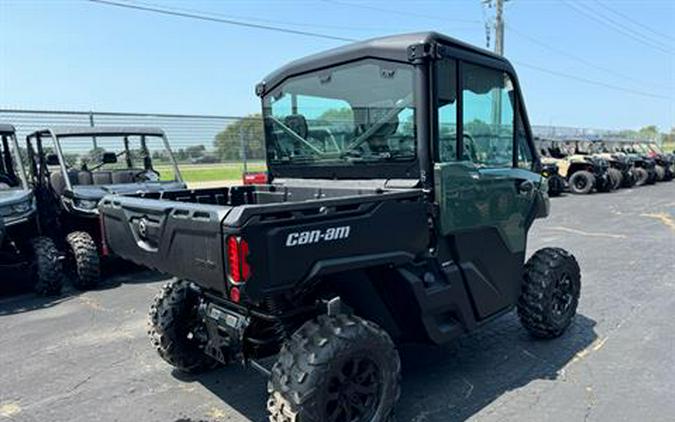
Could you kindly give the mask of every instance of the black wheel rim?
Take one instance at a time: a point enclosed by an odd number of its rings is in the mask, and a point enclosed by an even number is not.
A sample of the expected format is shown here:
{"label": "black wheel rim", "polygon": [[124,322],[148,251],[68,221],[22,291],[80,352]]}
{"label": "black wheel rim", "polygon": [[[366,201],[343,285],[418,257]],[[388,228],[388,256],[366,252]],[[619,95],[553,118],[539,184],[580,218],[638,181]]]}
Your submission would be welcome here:
{"label": "black wheel rim", "polygon": [[586,187],[587,183],[586,184],[586,179],[582,177],[578,177],[575,181],[575,186],[578,190],[582,190]]}
{"label": "black wheel rim", "polygon": [[381,392],[382,377],[379,368],[373,360],[364,356],[347,358],[342,364],[331,376],[328,383],[328,395],[326,403],[326,416],[328,421],[333,422],[343,421],[354,422],[368,421],[372,420],[379,405]]}
{"label": "black wheel rim", "polygon": [[571,277],[567,274],[563,274],[557,282],[553,290],[551,311],[555,319],[560,320],[565,318],[569,314],[572,309],[575,294],[574,291],[574,284]]}

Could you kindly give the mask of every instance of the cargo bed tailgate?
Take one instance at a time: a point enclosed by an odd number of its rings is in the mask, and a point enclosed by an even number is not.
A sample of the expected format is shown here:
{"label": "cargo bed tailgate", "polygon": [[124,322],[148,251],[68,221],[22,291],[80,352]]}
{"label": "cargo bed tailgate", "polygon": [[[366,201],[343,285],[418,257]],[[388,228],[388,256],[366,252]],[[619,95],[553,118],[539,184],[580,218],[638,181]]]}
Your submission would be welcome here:
{"label": "cargo bed tailgate", "polygon": [[133,262],[177,277],[203,281],[214,287],[224,288],[224,266],[221,222],[233,207],[221,205],[215,205],[119,196],[107,196],[101,202],[99,206],[106,243],[115,254]]}

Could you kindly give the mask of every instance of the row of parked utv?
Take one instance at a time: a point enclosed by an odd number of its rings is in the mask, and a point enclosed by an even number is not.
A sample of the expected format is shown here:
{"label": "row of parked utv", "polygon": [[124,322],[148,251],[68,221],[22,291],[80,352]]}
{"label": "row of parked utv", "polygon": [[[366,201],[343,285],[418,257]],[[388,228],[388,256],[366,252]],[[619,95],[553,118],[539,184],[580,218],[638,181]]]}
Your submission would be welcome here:
{"label": "row of parked utv", "polygon": [[609,192],[619,189],[671,181],[675,176],[675,153],[664,152],[655,142],[584,140],[548,140],[539,138],[536,142],[541,155],[542,167],[542,174],[548,178],[550,196],[558,196],[567,191],[576,194],[589,194],[593,192]]}
{"label": "row of parked utv", "polygon": [[[111,193],[129,193],[144,194],[185,188],[163,130],[147,128],[74,128],[42,129],[29,134],[21,145],[17,139],[14,126],[0,123],[0,270],[3,280],[14,279],[30,282],[36,292],[42,295],[52,295],[60,293],[65,280],[70,280],[77,289],[87,289],[97,286],[101,277],[102,267],[109,254],[102,237],[97,206],[102,197]],[[174,178],[163,177],[153,168],[152,155],[163,157],[172,165]],[[87,156],[77,155],[74,151],[82,149],[83,141],[90,144]]]}

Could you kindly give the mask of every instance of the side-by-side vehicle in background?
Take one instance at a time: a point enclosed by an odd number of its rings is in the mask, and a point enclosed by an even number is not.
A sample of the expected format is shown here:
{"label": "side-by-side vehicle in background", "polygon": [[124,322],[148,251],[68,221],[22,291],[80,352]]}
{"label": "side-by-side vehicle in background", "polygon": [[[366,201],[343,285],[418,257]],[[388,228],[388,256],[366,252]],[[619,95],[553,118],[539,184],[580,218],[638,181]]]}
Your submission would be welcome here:
{"label": "side-by-side vehicle in background", "polygon": [[38,294],[47,295],[58,294],[61,290],[63,281],[61,256],[52,239],[44,235],[38,216],[34,193],[27,181],[24,164],[21,160],[14,127],[7,124],[0,124],[0,270],[2,281],[8,281],[10,273],[16,279],[30,283]]}
{"label": "side-by-side vehicle in background", "polygon": [[[446,343],[516,308],[523,326],[535,337],[550,338],[562,335],[575,315],[580,293],[580,269],[573,255],[560,248],[541,248],[525,263],[528,232],[535,219],[549,215],[549,201],[516,72],[505,58],[436,33],[417,33],[359,42],[295,61],[268,76],[255,88],[262,101],[269,178],[267,183],[220,188],[160,192],[143,196],[106,196],[99,204],[107,244],[119,256],[177,277],[163,287],[150,309],[151,340],[162,358],[181,371],[196,372],[234,361],[244,361],[269,375],[268,410],[273,421],[383,421],[391,415],[400,393],[400,360],[395,344],[406,342]],[[258,359],[279,354],[270,371]]]}
{"label": "side-by-side vehicle in background", "polygon": [[[141,194],[186,189],[164,132],[160,129],[141,127],[55,127],[35,131],[26,137],[26,152],[29,171],[29,181],[34,190],[43,230],[63,245],[65,252],[65,269],[75,286],[80,289],[91,288],[98,283],[101,271],[101,257],[109,253],[102,240],[97,204],[106,194]],[[156,167],[158,161],[162,162],[164,170],[173,176],[162,178]]]}
{"label": "side-by-side vehicle in background", "polygon": [[577,194],[589,194],[595,190],[599,192],[608,192],[614,189],[614,184],[609,174],[610,166],[608,161],[601,157],[578,153],[575,143],[566,140],[552,139],[538,139],[537,144],[544,163],[549,166],[555,164],[559,175],[565,179],[570,192]]}

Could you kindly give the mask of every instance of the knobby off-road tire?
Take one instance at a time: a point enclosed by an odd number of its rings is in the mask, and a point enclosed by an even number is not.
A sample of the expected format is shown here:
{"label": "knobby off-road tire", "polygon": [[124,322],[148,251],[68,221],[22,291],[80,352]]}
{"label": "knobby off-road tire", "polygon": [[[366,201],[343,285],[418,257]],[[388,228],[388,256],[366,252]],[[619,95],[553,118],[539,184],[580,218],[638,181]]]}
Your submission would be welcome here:
{"label": "knobby off-road tire", "polygon": [[67,271],[71,276],[73,284],[77,289],[82,290],[90,289],[96,286],[100,280],[100,259],[97,246],[90,234],[86,232],[78,231],[67,234],[66,243],[68,248]]}
{"label": "knobby off-road tire", "polygon": [[545,248],[538,251],[530,258],[525,266],[525,272],[521,295],[517,307],[519,318],[524,327],[534,336],[540,338],[552,338],[560,336],[567,328],[575,316],[580,294],[581,283],[580,269],[575,257],[564,250],[559,248]]}
{"label": "knobby off-road tire", "polygon": [[621,171],[614,168],[609,168],[608,170],[609,178],[611,182],[612,188],[612,190],[616,190],[620,188],[622,186],[623,180],[623,175]]}
{"label": "knobby off-road tire", "polygon": [[548,195],[551,197],[557,197],[561,195],[564,191],[565,183],[563,178],[558,175],[553,175],[548,178]]}
{"label": "knobby off-road tire", "polygon": [[666,172],[664,167],[659,165],[656,165],[655,167],[656,177],[656,181],[658,181],[660,182],[664,180]]}
{"label": "knobby off-road tire", "polygon": [[592,191],[595,184],[595,176],[591,173],[585,170],[581,170],[576,172],[570,177],[569,182],[569,188],[572,193],[577,194],[588,194]]}
{"label": "knobby off-road tire", "polygon": [[204,353],[204,347],[207,341],[204,327],[198,312],[199,300],[197,293],[191,289],[188,282],[184,280],[174,280],[164,285],[154,299],[149,312],[148,333],[152,344],[162,359],[182,372],[194,374],[208,370],[218,366],[218,362]]}
{"label": "knobby off-road tire", "polygon": [[649,177],[649,175],[648,171],[643,168],[639,167],[634,168],[636,180],[635,185],[636,186],[641,186],[645,185],[648,181]]}
{"label": "knobby off-road tire", "polygon": [[273,368],[268,385],[269,399],[267,404],[270,422],[390,421],[396,403],[400,395],[400,359],[393,343],[387,333],[375,324],[357,317],[344,315],[332,316],[323,315],[306,323],[285,343]]}
{"label": "knobby off-road tire", "polygon": [[36,237],[29,242],[33,253],[33,269],[32,274],[34,278],[34,291],[40,295],[56,295],[60,293],[63,285],[63,272],[61,256],[53,241],[47,237]]}

